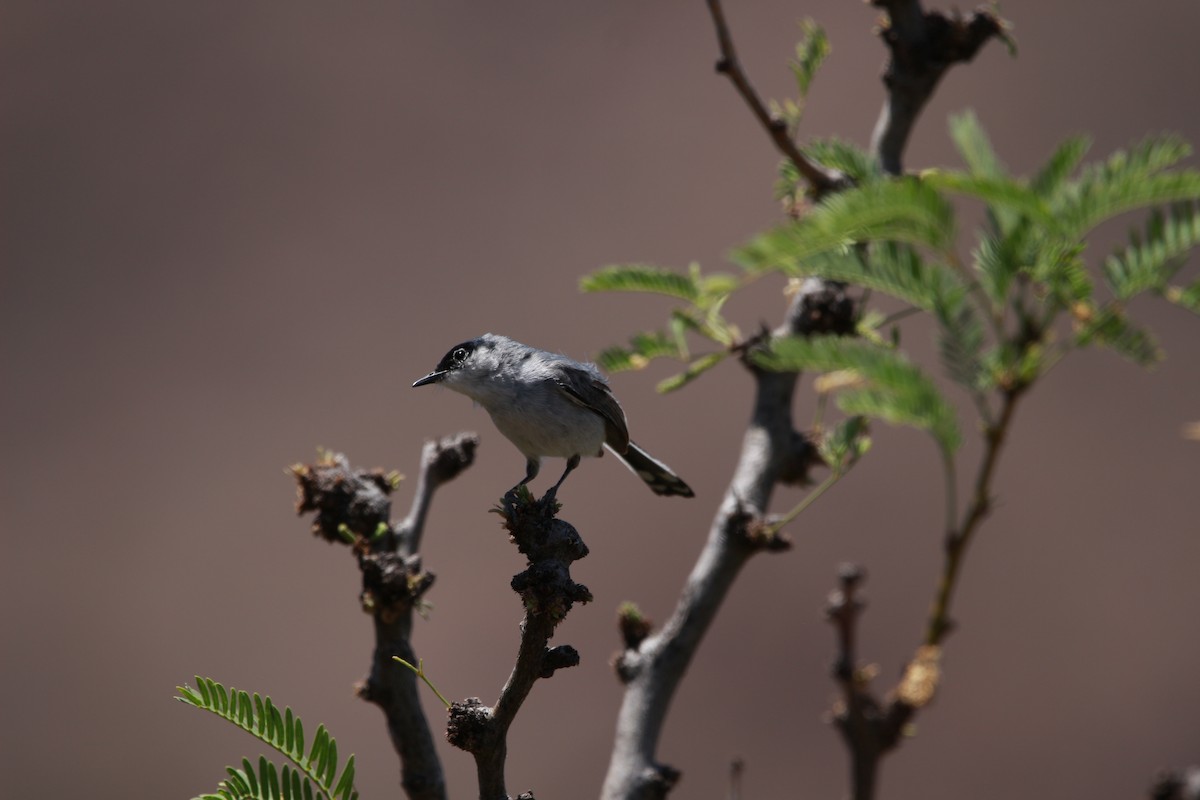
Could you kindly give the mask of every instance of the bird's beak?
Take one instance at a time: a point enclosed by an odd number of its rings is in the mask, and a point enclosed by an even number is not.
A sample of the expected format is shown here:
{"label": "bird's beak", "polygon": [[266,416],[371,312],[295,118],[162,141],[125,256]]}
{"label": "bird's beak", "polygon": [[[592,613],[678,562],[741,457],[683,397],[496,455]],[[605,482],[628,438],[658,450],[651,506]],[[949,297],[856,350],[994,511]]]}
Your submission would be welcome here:
{"label": "bird's beak", "polygon": [[442,370],[440,371],[434,371],[414,382],[412,386],[414,388],[429,384],[440,382],[447,374],[449,370]]}

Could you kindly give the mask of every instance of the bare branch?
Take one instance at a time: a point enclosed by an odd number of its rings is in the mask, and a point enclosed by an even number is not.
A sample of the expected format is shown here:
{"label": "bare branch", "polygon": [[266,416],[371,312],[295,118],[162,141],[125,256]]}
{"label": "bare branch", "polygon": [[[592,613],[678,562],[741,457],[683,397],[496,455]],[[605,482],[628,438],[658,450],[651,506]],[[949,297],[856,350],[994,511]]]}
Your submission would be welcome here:
{"label": "bare branch", "polygon": [[807,158],[789,135],[787,123],[771,114],[751,84],[738,58],[720,0],[706,0],[714,24],[721,55],[716,64],[717,71],[728,77],[769,136],[778,151],[792,162],[811,187],[814,195],[818,197],[830,191],[834,191],[849,184],[848,178],[839,171],[827,168]]}
{"label": "bare branch", "polygon": [[439,440],[426,442],[422,451],[421,464],[417,479],[413,501],[408,514],[402,522],[395,526],[396,535],[399,540],[397,548],[403,555],[412,555],[418,552],[427,512],[434,493],[440,485],[452,480],[473,463],[474,455],[479,440],[477,434],[470,432],[462,432]]}
{"label": "bare branch", "polygon": [[398,483],[398,476],[380,471],[353,470],[343,454],[328,454],[315,465],[292,467],[299,486],[298,514],[314,510],[313,531],[328,541],[350,545],[358,559],[363,582],[360,600],[372,617],[376,634],[370,674],[356,686],[357,695],[383,709],[391,741],[401,761],[401,783],[410,800],[446,800],[445,778],[431,732],[420,705],[415,675],[392,661],[393,655],[418,664],[410,641],[414,611],[434,581],[434,575],[423,570],[416,548],[434,490],[471,465],[478,440],[474,434],[463,433],[425,444],[413,503],[405,522],[395,526],[389,520],[391,506],[390,495]]}
{"label": "bare branch", "polygon": [[918,0],[872,0],[872,4],[887,11],[888,19],[879,32],[889,50],[889,59],[883,75],[887,96],[872,137],[872,147],[884,171],[895,176],[901,174],[903,153],[919,114],[933,94],[942,76],[954,63],[969,62],[990,37],[997,36],[1011,43],[1007,33],[1009,25],[984,6],[964,17],[957,12],[948,15],[939,11],[924,12]]}
{"label": "bare branch", "polygon": [[480,799],[485,800],[508,800],[504,772],[507,750],[507,731],[537,679],[550,677],[558,669],[579,664],[579,654],[570,646],[546,647],[555,629],[576,602],[589,602],[592,598],[586,587],[574,582],[570,575],[570,564],[588,554],[588,549],[572,525],[556,518],[557,505],[551,496],[534,502],[523,485],[506,494],[498,511],[505,518],[505,525],[518,549],[528,560],[527,568],[512,579],[512,587],[521,597],[525,609],[517,660],[495,706],[488,708],[477,697],[451,705],[447,734],[450,743],[471,753],[475,757]]}
{"label": "bare branch", "polygon": [[[735,474],[711,526],[708,539],[689,577],[674,611],[659,633],[643,638],[625,635],[627,649],[617,660],[617,671],[626,685],[611,760],[602,795],[607,800],[664,798],[679,777],[678,771],[656,760],[657,745],[670,703],[700,643],[743,565],[757,551],[786,549],[788,542],[778,536],[765,536],[764,514],[775,486],[786,472],[790,477],[796,462],[794,447],[804,439],[795,435],[791,407],[798,373],[767,372],[752,366],[748,357],[743,359],[757,383],[754,407]],[[841,286],[810,279],[794,296],[783,327],[757,341],[760,347],[770,335],[808,335],[818,333],[847,333],[853,330],[855,309]]]}

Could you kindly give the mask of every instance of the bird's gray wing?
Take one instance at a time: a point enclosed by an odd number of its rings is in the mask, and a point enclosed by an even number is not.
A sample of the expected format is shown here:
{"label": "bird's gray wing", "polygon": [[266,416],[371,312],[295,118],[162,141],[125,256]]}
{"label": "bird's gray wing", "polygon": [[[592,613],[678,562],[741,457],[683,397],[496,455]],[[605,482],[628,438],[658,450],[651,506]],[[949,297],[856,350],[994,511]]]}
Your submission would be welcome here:
{"label": "bird's gray wing", "polygon": [[606,443],[618,453],[625,454],[629,445],[629,435],[624,413],[608,386],[599,373],[565,365],[557,365],[553,379],[565,396],[572,401],[599,414],[604,421],[606,434]]}

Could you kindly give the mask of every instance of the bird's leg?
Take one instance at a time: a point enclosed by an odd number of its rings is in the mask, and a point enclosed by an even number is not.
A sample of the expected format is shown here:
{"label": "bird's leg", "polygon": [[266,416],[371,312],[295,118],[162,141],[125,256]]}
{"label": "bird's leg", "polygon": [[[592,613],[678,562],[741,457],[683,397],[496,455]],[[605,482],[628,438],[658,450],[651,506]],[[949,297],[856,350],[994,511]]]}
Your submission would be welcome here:
{"label": "bird's leg", "polygon": [[526,472],[524,478],[510,491],[514,491],[527,484],[535,478],[539,472],[540,468],[540,459],[536,458],[527,458],[526,465]]}
{"label": "bird's leg", "polygon": [[566,467],[563,473],[559,479],[547,492],[543,500],[549,499],[552,500],[556,497],[556,492],[568,475],[573,470],[580,464],[581,458],[580,454],[575,454],[567,459]]}

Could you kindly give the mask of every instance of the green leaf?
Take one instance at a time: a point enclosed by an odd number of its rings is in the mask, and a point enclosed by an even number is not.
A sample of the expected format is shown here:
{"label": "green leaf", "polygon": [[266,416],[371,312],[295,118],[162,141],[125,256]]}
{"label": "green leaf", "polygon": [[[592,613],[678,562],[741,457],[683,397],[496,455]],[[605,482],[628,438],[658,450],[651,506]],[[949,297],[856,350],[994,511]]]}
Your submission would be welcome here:
{"label": "green leaf", "polygon": [[992,212],[1001,223],[1000,230],[1010,230],[1021,216],[1026,216],[1044,226],[1051,227],[1055,225],[1055,219],[1044,200],[1033,190],[1021,182],[1007,177],[977,175],[954,171],[931,170],[923,173],[922,179],[937,189],[976,198],[988,204]]}
{"label": "green leaf", "polygon": [[1195,313],[1200,314],[1200,279],[1186,287],[1169,287],[1164,295],[1167,300]]}
{"label": "green leaf", "polygon": [[333,795],[344,800],[348,800],[353,790],[353,784],[355,773],[354,756],[350,756],[340,778],[334,787],[333,791]]}
{"label": "green leaf", "polygon": [[606,267],[582,279],[580,284],[582,291],[589,292],[612,291],[643,292],[659,294],[693,302],[699,297],[701,291],[692,277],[651,266],[635,264]]}
{"label": "green leaf", "polygon": [[1093,284],[1083,259],[1084,243],[1055,239],[1046,239],[1041,242],[1034,256],[1035,262],[1026,270],[1035,281],[1044,285],[1061,306],[1069,306],[1078,301],[1090,300],[1093,292]]}
{"label": "green leaf", "polygon": [[1164,292],[1167,283],[1182,266],[1188,253],[1200,243],[1200,206],[1195,203],[1181,203],[1172,207],[1169,217],[1157,208],[1147,222],[1144,234],[1131,233],[1129,245],[1110,256],[1102,267],[1105,279],[1116,297],[1123,300],[1145,291]]}
{"label": "green leaf", "polygon": [[801,98],[806,98],[812,82],[819,68],[831,51],[831,46],[823,28],[811,19],[805,19],[801,24],[803,37],[796,47],[796,55],[794,60],[789,61],[789,66],[796,80],[798,91]]}
{"label": "green leaf", "polygon": [[912,426],[929,432],[945,452],[950,453],[958,447],[960,439],[955,412],[942,396],[928,376],[897,351],[858,339],[829,336],[791,337],[774,341],[769,351],[754,354],[754,362],[763,368],[779,371],[817,370],[821,371],[850,370],[862,377],[866,383],[865,387],[842,391],[838,396],[838,404],[846,413],[867,415],[895,424]]}
{"label": "green leaf", "polygon": [[1200,198],[1200,173],[1193,170],[1163,171],[1189,154],[1191,146],[1175,135],[1163,135],[1146,139],[1129,151],[1117,151],[1103,164],[1087,168],[1080,179],[1064,188],[1053,208],[1064,227],[1074,235],[1081,236],[1103,221],[1119,214],[1138,208]]}
{"label": "green leaf", "polygon": [[[811,140],[800,148],[810,159],[830,168],[836,169],[847,175],[857,184],[863,184],[881,177],[881,172],[875,157],[852,143],[835,138]],[[795,170],[794,164],[786,158],[783,163],[790,165]],[[795,177],[795,181],[799,181],[798,172]]]}
{"label": "green leaf", "polygon": [[983,327],[973,307],[963,299],[941,303],[934,313],[939,324],[938,343],[940,357],[949,377],[961,385],[973,391],[981,390],[984,373],[981,358],[984,341]]}
{"label": "green leaf", "polygon": [[722,361],[729,354],[725,352],[716,352],[701,357],[690,363],[684,372],[678,374],[665,379],[658,384],[657,391],[664,394],[680,389]]}
{"label": "green leaf", "polygon": [[965,294],[966,286],[955,272],[940,262],[924,260],[913,247],[892,242],[881,242],[870,245],[865,257],[859,249],[826,252],[789,266],[787,273],[796,277],[820,277],[844,282],[882,292],[928,311],[934,310],[938,305]]}
{"label": "green leaf", "polygon": [[1120,355],[1141,366],[1151,366],[1162,359],[1162,352],[1153,337],[1145,330],[1132,324],[1120,309],[1111,306],[1098,311],[1091,320],[1076,333],[1075,341],[1078,346],[1097,344],[1113,350]]}
{"label": "green leaf", "polygon": [[868,426],[866,418],[862,416],[852,416],[844,419],[822,437],[818,444],[818,450],[826,465],[835,472],[845,472],[870,449],[871,440],[868,435]]}
{"label": "green leaf", "polygon": [[963,160],[972,175],[990,178],[1000,178],[1007,175],[1007,171],[997,156],[985,131],[973,111],[968,110],[961,114],[951,116],[949,121],[950,135]]}
{"label": "green leaf", "polygon": [[[222,717],[283,754],[298,768],[292,779],[286,771],[281,783],[275,764],[260,756],[258,777],[248,760],[243,761],[244,771],[227,767],[228,778],[215,796],[230,800],[247,796],[275,799],[288,792],[298,798],[333,798],[333,782],[339,767],[336,743],[323,725],[319,726],[308,758],[304,758],[304,734],[301,719],[288,708],[282,713],[270,698],[232,688],[228,689],[213,680],[196,675],[197,690],[187,686],[179,687],[179,701]],[[358,795],[353,789],[353,757],[351,755],[338,783],[341,800],[352,800]]]}
{"label": "green leaf", "polygon": [[652,359],[664,357],[680,359],[686,358],[686,353],[682,349],[678,338],[663,332],[654,331],[635,335],[632,339],[629,347],[612,346],[602,351],[597,358],[597,365],[605,371],[611,373],[644,369]]}
{"label": "green leaf", "polygon": [[1091,138],[1084,136],[1074,136],[1065,140],[1058,147],[1031,182],[1031,189],[1040,197],[1047,200],[1056,195],[1082,161],[1091,146]]}
{"label": "green leaf", "polygon": [[889,240],[930,247],[938,251],[946,251],[952,246],[954,238],[953,207],[934,188],[910,177],[873,182],[830,195],[799,221],[761,234],[734,253],[735,260],[749,271],[757,273],[773,270],[803,274],[801,264],[814,256],[831,251],[843,251],[858,242]]}

